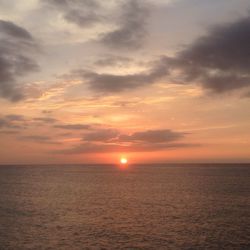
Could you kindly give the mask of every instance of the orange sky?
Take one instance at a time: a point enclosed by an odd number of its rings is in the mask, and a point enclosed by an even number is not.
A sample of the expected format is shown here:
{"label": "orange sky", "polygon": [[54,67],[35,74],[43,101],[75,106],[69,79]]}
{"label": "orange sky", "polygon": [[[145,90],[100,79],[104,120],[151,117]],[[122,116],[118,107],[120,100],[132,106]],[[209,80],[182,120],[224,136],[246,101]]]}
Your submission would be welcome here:
{"label": "orange sky", "polygon": [[85,1],[42,1],[34,0],[25,2],[5,0],[0,2],[0,149],[0,164],[115,163],[119,162],[120,156],[126,156],[131,163],[168,162],[250,162],[250,127],[249,104],[250,88],[249,59],[245,56],[250,53],[249,45],[250,17],[248,11],[250,4],[243,0],[227,1],[187,1],[163,0],[147,1],[137,0],[125,1],[119,0],[106,3],[97,0]]}

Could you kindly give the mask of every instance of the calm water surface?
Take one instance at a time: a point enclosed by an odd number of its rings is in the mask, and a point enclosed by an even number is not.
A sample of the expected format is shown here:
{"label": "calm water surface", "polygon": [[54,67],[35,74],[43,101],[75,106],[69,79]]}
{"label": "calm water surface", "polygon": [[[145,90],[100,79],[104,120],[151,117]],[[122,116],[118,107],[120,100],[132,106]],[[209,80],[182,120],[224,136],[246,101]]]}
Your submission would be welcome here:
{"label": "calm water surface", "polygon": [[250,165],[157,165],[131,166],[127,169],[122,170],[115,166],[72,166],[0,166],[0,249],[103,249],[250,249]]}

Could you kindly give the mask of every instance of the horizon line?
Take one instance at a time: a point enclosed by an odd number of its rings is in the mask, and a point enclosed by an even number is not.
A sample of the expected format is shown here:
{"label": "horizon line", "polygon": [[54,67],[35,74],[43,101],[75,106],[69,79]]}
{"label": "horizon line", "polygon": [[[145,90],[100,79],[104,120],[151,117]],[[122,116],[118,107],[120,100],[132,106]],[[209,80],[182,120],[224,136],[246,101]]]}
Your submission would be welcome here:
{"label": "horizon line", "polygon": [[[246,165],[250,164],[250,160],[249,162],[162,162],[142,163],[130,163],[126,164],[129,166],[136,165],[165,165],[163,164],[170,165],[170,164],[177,165],[202,165],[200,164],[207,165],[211,165],[209,164],[215,165],[213,164],[223,165],[227,164],[228,165],[232,165],[237,164]],[[9,164],[0,164],[0,168],[2,166],[45,166],[59,166],[57,165],[65,166],[69,165],[80,166],[86,166],[86,165],[90,166],[99,165],[114,166],[121,165],[118,163],[26,163],[17,164],[11,163],[7,163]]]}

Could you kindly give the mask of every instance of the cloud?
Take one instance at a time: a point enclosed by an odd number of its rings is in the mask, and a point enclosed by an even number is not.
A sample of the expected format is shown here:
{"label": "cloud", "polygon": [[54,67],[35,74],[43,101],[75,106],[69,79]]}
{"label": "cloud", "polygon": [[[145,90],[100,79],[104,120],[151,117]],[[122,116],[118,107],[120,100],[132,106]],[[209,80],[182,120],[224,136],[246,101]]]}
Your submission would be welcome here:
{"label": "cloud", "polygon": [[98,142],[98,141],[102,142],[109,141],[115,138],[119,135],[119,131],[115,129],[99,129],[90,133],[85,134],[83,138],[84,141],[89,141],[94,142],[94,141]]}
{"label": "cloud", "polygon": [[37,117],[32,120],[45,123],[49,123],[48,124],[57,122],[57,119],[49,117]]}
{"label": "cloud", "polygon": [[1,31],[9,35],[9,36],[18,38],[26,40],[32,40],[32,37],[29,32],[22,28],[12,23],[12,22],[0,20],[0,25]]}
{"label": "cloud", "polygon": [[104,19],[103,18],[99,11],[100,11],[100,7],[98,2],[94,0],[73,0],[75,1],[69,0],[46,0],[50,7],[52,6],[56,10],[62,12],[63,16],[63,18],[69,22],[73,23],[77,25],[82,28],[89,27],[89,26],[102,21]]}
{"label": "cloud", "polygon": [[250,15],[233,23],[226,24],[213,28],[206,36],[202,37],[196,41],[190,46],[179,53],[173,61],[173,67],[181,70],[183,81],[190,82],[200,82],[204,88],[211,90],[217,93],[221,93],[250,86],[250,59],[248,55],[250,54]]}
{"label": "cloud", "polygon": [[147,35],[146,28],[146,21],[148,17],[149,12],[149,8],[148,4],[144,1],[136,0],[127,0],[129,1],[124,1],[121,7],[122,13],[120,19],[120,25],[116,30],[101,35],[100,41],[105,44],[113,48],[139,48],[142,44],[146,35]]}
{"label": "cloud", "polygon": [[83,139],[84,142],[71,148],[60,150],[54,151],[54,153],[72,154],[91,153],[119,152],[146,152],[151,151],[164,150],[174,148],[178,148],[199,146],[198,144],[194,144],[182,142],[178,142],[185,137],[186,133],[182,132],[178,132],[166,129],[164,130],[151,130],[138,132],[128,135],[121,134],[119,131],[110,129],[101,129],[92,133],[86,134]]}
{"label": "cloud", "polygon": [[[146,22],[149,12],[149,5],[146,1],[140,0],[117,1],[112,3],[108,8],[103,4],[96,0],[55,0],[46,0],[45,2],[49,7],[62,14],[62,17],[69,22],[75,24],[81,28],[88,28],[96,24],[102,24],[109,26],[116,24],[118,26],[113,30],[99,34],[97,41],[112,48],[137,48],[142,45],[143,41],[147,34],[146,29]],[[116,13],[121,13],[117,21]],[[41,1],[43,5],[45,1]]]}
{"label": "cloud", "polygon": [[242,95],[242,97],[246,98],[250,98],[250,91],[247,92]]}
{"label": "cloud", "polygon": [[9,135],[15,135],[19,133],[21,131],[11,130],[0,130],[0,134]]}
{"label": "cloud", "polygon": [[78,72],[83,78],[92,90],[96,91],[112,93],[121,92],[125,90],[128,90],[137,88],[145,85],[150,81],[148,80],[149,76],[148,75],[143,73],[141,74],[122,75],[106,74],[101,74],[93,72]]}
{"label": "cloud", "polygon": [[25,128],[25,118],[23,116],[19,115],[9,114],[11,115],[5,115],[7,116],[0,117],[0,129],[21,129]]}
{"label": "cloud", "polygon": [[23,115],[9,114],[11,115],[6,115],[5,118],[6,119],[9,121],[25,121],[25,117]]}
{"label": "cloud", "polygon": [[131,62],[132,62],[132,59],[127,57],[114,55],[107,55],[109,56],[105,56],[105,57],[100,59],[95,62],[95,65],[103,67],[112,66],[125,66],[123,65]]}
{"label": "cloud", "polygon": [[82,70],[77,70],[72,73],[72,77],[73,76],[81,77],[85,83],[87,83],[92,90],[101,92],[112,93],[116,93],[137,88],[140,87],[149,85],[154,83],[158,80],[168,75],[169,58],[163,56],[159,61],[155,62],[152,68],[146,71],[135,74],[120,75],[108,74],[103,73],[101,74],[95,72]]}
{"label": "cloud", "polygon": [[139,73],[129,74],[122,74],[100,73],[91,71],[81,70],[74,71],[71,75],[81,77],[86,84],[93,90],[97,92],[112,93],[116,93],[141,87],[153,84],[160,80],[166,82],[166,84],[172,83],[177,84],[199,84],[205,89],[217,93],[222,93],[250,87],[250,59],[248,55],[250,54],[250,15],[233,23],[228,23],[214,28],[209,31],[207,35],[198,39],[192,44],[177,53],[175,57],[162,56],[159,60],[152,62],[149,69]]}
{"label": "cloud", "polygon": [[90,125],[78,124],[60,124],[58,125],[54,125],[54,128],[69,130],[81,130],[90,129],[91,127]]}
{"label": "cloud", "polygon": [[47,136],[33,135],[29,135],[31,136],[21,136],[17,138],[21,140],[25,140],[32,141],[37,143],[54,144],[61,144],[58,142],[53,141],[53,139],[51,137]]}
{"label": "cloud", "polygon": [[141,144],[129,145],[109,144],[105,144],[87,143],[83,143],[81,144],[76,146],[68,149],[65,149],[53,151],[53,153],[58,154],[75,154],[96,153],[113,153],[140,152],[149,152],[163,150],[179,148],[197,147],[201,145],[197,144],[181,143],[157,144]]}
{"label": "cloud", "polygon": [[76,146],[68,149],[57,150],[52,153],[61,154],[76,154],[93,153],[97,153],[116,152],[122,152],[127,151],[127,147],[125,146],[110,144],[103,144],[87,143],[83,143],[81,144]]}
{"label": "cloud", "polygon": [[178,140],[184,137],[185,135],[185,133],[181,132],[177,132],[167,129],[165,130],[149,130],[141,132],[137,132],[130,135],[120,135],[119,139],[120,141],[131,142],[136,142],[155,143],[166,143]]}
{"label": "cloud", "polygon": [[9,100],[14,102],[24,98],[24,94],[21,86],[16,82],[19,78],[24,76],[27,74],[38,70],[38,66],[36,62],[32,59],[30,55],[35,51],[37,47],[31,35],[28,31],[21,27],[13,23],[8,21],[0,20],[0,97],[5,98]]}
{"label": "cloud", "polygon": [[11,123],[7,120],[2,118],[0,118],[0,128],[6,128],[10,127],[11,124],[11,128],[12,127]]}

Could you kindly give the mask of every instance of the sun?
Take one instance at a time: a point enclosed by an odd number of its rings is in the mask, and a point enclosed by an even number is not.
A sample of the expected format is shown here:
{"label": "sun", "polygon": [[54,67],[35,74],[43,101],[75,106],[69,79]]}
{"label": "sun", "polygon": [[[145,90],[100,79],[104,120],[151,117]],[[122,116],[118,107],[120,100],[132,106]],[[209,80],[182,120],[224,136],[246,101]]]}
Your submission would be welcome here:
{"label": "sun", "polygon": [[120,159],[120,163],[124,165],[127,164],[128,161],[127,158],[123,157]]}

